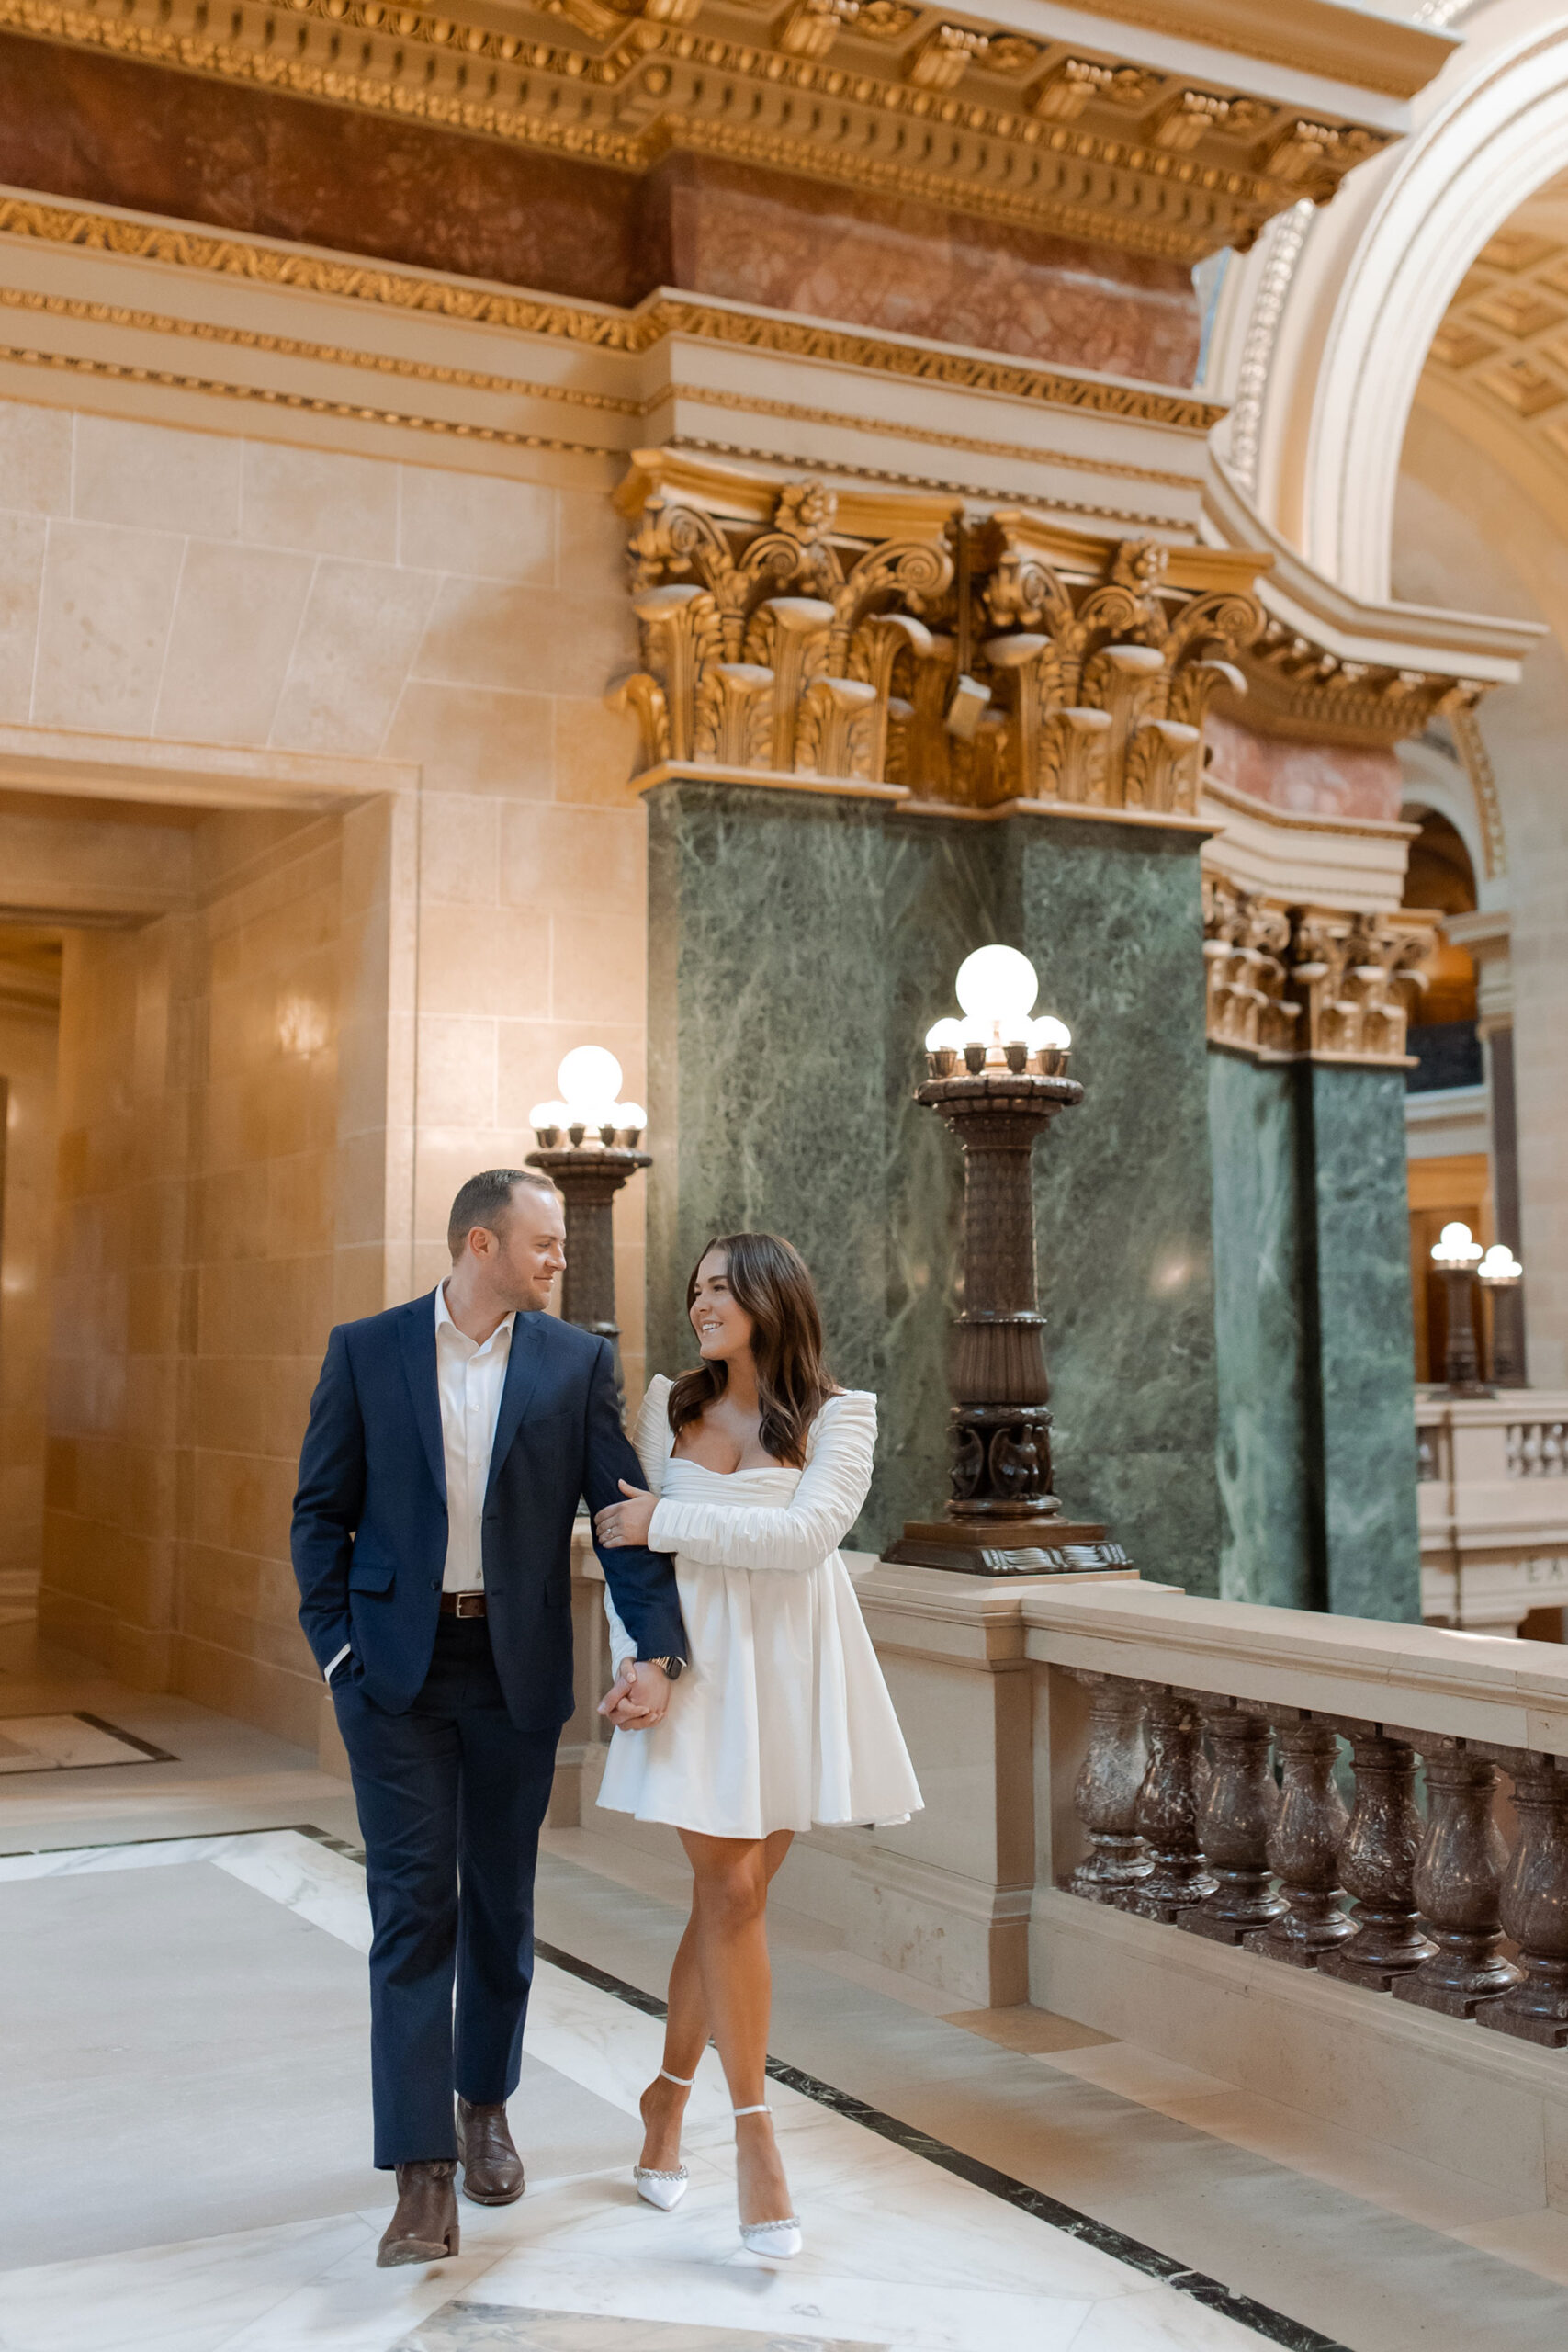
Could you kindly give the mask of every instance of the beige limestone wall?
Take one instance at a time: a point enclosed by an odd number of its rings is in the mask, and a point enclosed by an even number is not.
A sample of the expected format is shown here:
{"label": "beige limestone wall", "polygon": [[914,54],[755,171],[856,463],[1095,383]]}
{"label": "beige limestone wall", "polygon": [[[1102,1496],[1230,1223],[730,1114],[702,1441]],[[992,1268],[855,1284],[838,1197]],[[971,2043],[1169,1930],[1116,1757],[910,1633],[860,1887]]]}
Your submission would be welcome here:
{"label": "beige limestone wall", "polygon": [[[603,493],[571,484],[546,454],[536,481],[504,480],[0,403],[0,725],[13,752],[62,729],[112,765],[115,743],[234,746],[256,791],[299,752],[384,763],[388,786],[328,812],[185,809],[183,834],[158,833],[159,867],[116,852],[138,838],[131,808],[0,793],[0,820],[27,850],[29,900],[113,912],[119,874],[128,928],[71,933],[62,1008],[61,1192],[45,1610],[51,1630],[141,1682],[167,1685],[314,1743],[320,1693],[294,1622],[287,1517],[310,1388],[330,1323],[411,1296],[444,1272],[446,1216],[457,1185],[478,1167],[519,1161],[534,1143],[525,1117],[571,1045],[604,1042],[622,1058],[628,1094],[645,1095],[645,819],[629,785],[633,732],[604,708],[604,687],[637,650],[623,577],[624,528]],[[617,1273],[630,1392],[641,1391],[643,1211],[640,1182],[617,1204]]]}
{"label": "beige limestone wall", "polygon": [[0,1080],[4,1080],[3,1198],[0,1202],[0,1605],[25,1604],[38,1583],[42,1555],[51,1222],[55,1141],[58,1008],[53,1002],[29,1002],[21,989],[13,997],[5,989],[6,966],[0,960]]}
{"label": "beige limestone wall", "polygon": [[1568,808],[1563,797],[1562,746],[1568,733],[1568,549],[1544,511],[1487,454],[1418,403],[1412,415],[1399,484],[1393,558],[1393,594],[1408,601],[1545,620],[1553,634],[1529,660],[1521,684],[1487,698],[1480,721],[1495,775],[1506,839],[1507,868],[1487,900],[1511,908],[1515,1037],[1529,1377],[1539,1386],[1568,1385]]}

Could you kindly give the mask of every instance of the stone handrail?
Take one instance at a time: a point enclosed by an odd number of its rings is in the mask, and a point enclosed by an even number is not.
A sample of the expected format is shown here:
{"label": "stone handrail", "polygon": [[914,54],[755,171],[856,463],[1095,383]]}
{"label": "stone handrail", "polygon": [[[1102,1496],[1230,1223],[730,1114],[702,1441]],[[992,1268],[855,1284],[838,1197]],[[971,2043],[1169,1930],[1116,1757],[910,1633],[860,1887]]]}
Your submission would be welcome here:
{"label": "stone handrail", "polygon": [[1556,2051],[1568,2042],[1568,1653],[1547,1645],[1200,1600],[1144,1586],[1052,1591],[1035,1588],[1022,1600],[1025,1654],[1083,1692],[1081,1747],[1067,1818],[1064,1742],[1054,1737],[1052,1877],[1069,1894],[1338,1981],[1370,2001],[1384,1996]]}
{"label": "stone handrail", "polygon": [[1417,1398],[1418,1506],[1424,1618],[1467,1630],[1515,1631],[1531,1611],[1568,1602],[1568,1392],[1520,1389],[1472,1398],[1430,1392]]}

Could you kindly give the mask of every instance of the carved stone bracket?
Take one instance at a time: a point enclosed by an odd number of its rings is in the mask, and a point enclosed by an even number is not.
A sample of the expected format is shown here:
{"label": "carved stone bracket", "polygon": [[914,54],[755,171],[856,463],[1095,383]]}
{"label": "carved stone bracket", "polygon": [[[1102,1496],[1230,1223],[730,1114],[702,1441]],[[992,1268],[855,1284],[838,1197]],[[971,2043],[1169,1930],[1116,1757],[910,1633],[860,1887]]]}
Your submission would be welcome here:
{"label": "carved stone bracket", "polygon": [[632,532],[633,602],[641,629],[643,665],[617,692],[642,722],[640,772],[692,765],[776,782],[794,776],[862,783],[929,800],[985,808],[1022,801],[1139,814],[1196,816],[1204,713],[1215,691],[1246,692],[1235,657],[1262,625],[1250,556],[1145,541],[1106,541],[1009,509],[977,519],[942,497],[832,491],[814,480],[776,481],[661,453],[640,453],[619,496]]}
{"label": "carved stone bracket", "polygon": [[1219,875],[1203,878],[1209,1040],[1267,1059],[1295,1058],[1404,1064],[1409,1014],[1426,983],[1425,968],[1437,946],[1437,918],[1416,910],[1377,913],[1286,906],[1246,891]]}

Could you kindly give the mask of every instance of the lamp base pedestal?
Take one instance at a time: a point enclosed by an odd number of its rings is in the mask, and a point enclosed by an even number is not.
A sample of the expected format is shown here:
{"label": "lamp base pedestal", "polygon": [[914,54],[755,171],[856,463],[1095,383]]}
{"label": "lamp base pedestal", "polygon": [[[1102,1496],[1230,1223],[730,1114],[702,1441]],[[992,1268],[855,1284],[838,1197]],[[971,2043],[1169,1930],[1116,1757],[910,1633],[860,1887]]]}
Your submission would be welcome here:
{"label": "lamp base pedestal", "polygon": [[1102,1568],[1130,1568],[1132,1565],[1121,1545],[1108,1540],[1106,1525],[1043,1515],[1008,1517],[999,1515],[906,1523],[902,1536],[882,1555],[887,1562],[992,1577],[1084,1572]]}

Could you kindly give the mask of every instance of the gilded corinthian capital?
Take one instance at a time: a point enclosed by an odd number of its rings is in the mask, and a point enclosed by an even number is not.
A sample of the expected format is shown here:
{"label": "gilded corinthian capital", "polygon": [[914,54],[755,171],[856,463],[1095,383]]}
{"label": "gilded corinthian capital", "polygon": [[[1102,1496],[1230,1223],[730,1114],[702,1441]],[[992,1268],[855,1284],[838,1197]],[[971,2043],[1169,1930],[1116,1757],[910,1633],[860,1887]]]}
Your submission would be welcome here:
{"label": "gilded corinthian capital", "polygon": [[976,515],[948,497],[834,488],[810,478],[781,481],[659,451],[638,456],[617,500],[630,522],[634,604],[642,631],[643,668],[618,691],[642,722],[641,772],[663,774],[671,764],[770,782],[831,779],[958,806],[1074,805],[1136,815],[1195,815],[1204,715],[1214,688],[1246,692],[1234,655],[1261,627],[1251,557],[1148,540],[1107,541],[1012,509]]}

